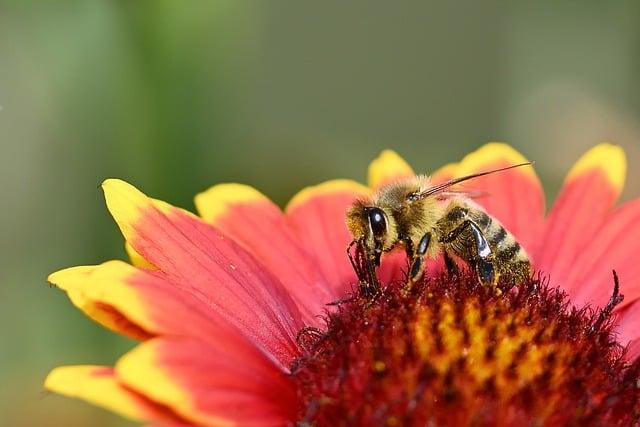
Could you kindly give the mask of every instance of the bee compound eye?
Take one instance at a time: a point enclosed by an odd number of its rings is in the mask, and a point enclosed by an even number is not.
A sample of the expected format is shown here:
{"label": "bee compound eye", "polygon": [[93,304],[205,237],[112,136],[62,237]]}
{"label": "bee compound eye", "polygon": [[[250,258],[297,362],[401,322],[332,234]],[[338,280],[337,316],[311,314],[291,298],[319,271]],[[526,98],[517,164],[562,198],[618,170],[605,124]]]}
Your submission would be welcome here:
{"label": "bee compound eye", "polygon": [[378,208],[370,208],[368,212],[368,216],[369,222],[371,226],[372,231],[375,236],[379,236],[386,232],[386,220],[384,212]]}

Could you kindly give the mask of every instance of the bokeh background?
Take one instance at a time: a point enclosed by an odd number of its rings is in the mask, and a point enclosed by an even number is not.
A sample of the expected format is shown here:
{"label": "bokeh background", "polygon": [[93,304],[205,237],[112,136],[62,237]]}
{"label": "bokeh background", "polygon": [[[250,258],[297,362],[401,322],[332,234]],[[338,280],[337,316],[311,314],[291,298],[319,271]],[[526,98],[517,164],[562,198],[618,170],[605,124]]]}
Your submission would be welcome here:
{"label": "bokeh background", "polygon": [[63,293],[46,286],[46,274],[63,267],[125,257],[120,236],[105,208],[98,184],[106,177],[123,177],[156,197],[192,209],[192,195],[221,180],[251,183],[283,204],[298,188],[334,177],[364,178],[367,162],[386,146],[396,149],[423,173],[456,159],[488,140],[507,140],[535,162],[552,198],[572,162],[588,147],[604,139],[620,143],[629,155],[630,175],[625,198],[639,195],[640,187],[640,1],[535,2],[462,1],[452,2],[323,1],[301,2],[293,0],[180,2],[176,1],[0,1],[0,426],[128,426],[132,424],[86,404],[41,392],[42,378],[55,365],[83,363],[110,364],[134,344],[100,328],[71,307]]}

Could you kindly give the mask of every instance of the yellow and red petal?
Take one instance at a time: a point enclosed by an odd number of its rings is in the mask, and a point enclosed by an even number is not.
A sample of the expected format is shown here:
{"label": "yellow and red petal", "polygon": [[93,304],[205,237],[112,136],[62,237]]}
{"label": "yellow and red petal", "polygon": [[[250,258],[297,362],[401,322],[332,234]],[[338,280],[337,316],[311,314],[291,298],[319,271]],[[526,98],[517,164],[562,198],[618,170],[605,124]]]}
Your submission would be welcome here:
{"label": "yellow and red petal", "polygon": [[[48,281],[66,292],[74,305],[80,309],[89,317],[111,330],[134,339],[141,340],[150,338],[154,334],[147,329],[148,322],[141,321],[146,315],[142,300],[134,291],[123,285],[127,279],[128,273],[119,269],[108,268],[109,274],[96,274],[98,266],[80,266],[66,269],[53,273],[48,277]],[[96,296],[108,289],[107,298]],[[112,266],[116,264],[108,263],[104,265]],[[126,264],[113,261],[117,264]],[[101,269],[102,273],[107,269]]]}
{"label": "yellow and red petal", "polygon": [[583,155],[570,171],[565,180],[562,188],[546,221],[544,232],[541,239],[543,243],[535,257],[537,267],[552,277],[555,282],[571,287],[578,284],[567,283],[574,268],[583,268],[575,263],[577,257],[591,241],[599,228],[604,224],[606,216],[621,193],[626,175],[626,160],[624,151],[618,146],[605,143],[596,146]]}
{"label": "yellow and red petal", "polygon": [[191,337],[215,344],[223,342],[227,345],[244,345],[248,352],[255,351],[254,346],[245,340],[236,329],[220,321],[208,305],[192,294],[178,288],[162,277],[161,273],[140,270],[121,261],[110,261],[100,265],[75,267],[59,271],[50,275],[49,281],[67,292],[73,302],[90,317],[107,327],[137,339],[146,339],[159,335]]}
{"label": "yellow and red petal", "polygon": [[155,423],[150,425],[146,425],[145,427],[194,427],[194,424],[186,423],[163,422],[159,423]]}
{"label": "yellow and red petal", "polygon": [[131,262],[131,264],[142,269],[153,270],[158,269],[150,263],[139,254],[135,250],[128,242],[125,242],[125,250]]}
{"label": "yellow and red petal", "polygon": [[160,423],[153,423],[155,424],[144,426],[147,427],[194,427],[194,425],[193,424],[185,423],[172,423],[174,422],[167,423],[164,422]]}
{"label": "yellow and red petal", "polygon": [[116,366],[117,374],[125,384],[138,392],[166,405],[185,419],[198,424],[222,426],[268,426],[283,425],[295,419],[297,400],[295,389],[289,377],[274,368],[266,358],[260,360],[241,351],[231,351],[225,345],[211,346],[198,341],[163,338],[156,338],[142,344],[120,359]]}
{"label": "yellow and red petal", "polygon": [[110,179],[103,183],[107,206],[128,242],[136,252],[159,269],[164,279],[203,302],[220,320],[235,327],[273,358],[285,369],[298,352],[295,338],[302,325],[301,316],[296,305],[278,279],[237,243],[194,215],[165,203],[152,200],[131,185],[119,180]]}
{"label": "yellow and red petal", "polygon": [[180,418],[165,406],[157,403],[142,395],[122,385],[116,376],[115,371],[112,367],[100,366],[66,366],[54,369],[45,380],[45,389],[66,396],[80,399],[109,410],[127,418],[139,421],[158,421],[179,422]]}
{"label": "yellow and red petal", "polygon": [[459,163],[450,163],[438,169],[430,175],[431,182],[434,184],[438,184],[455,178],[461,176],[458,172],[460,165]]}
{"label": "yellow and red petal", "polygon": [[640,262],[638,262],[638,253],[640,253],[640,200],[634,200],[616,209],[607,215],[605,220],[601,227],[591,235],[574,259],[574,266],[569,273],[565,287],[572,297],[572,301],[577,307],[587,303],[597,306],[605,306],[612,292],[613,282],[611,270],[615,270],[620,279],[621,293],[626,296],[619,308],[623,307],[640,297]]}
{"label": "yellow and red petal", "polygon": [[195,203],[200,216],[207,222],[242,245],[266,266],[281,282],[296,302],[305,322],[318,327],[320,320],[317,315],[325,310],[325,304],[338,298],[329,284],[322,275],[305,247],[292,230],[282,210],[263,194],[250,186],[239,184],[219,184],[196,196]]}
{"label": "yellow and red petal", "polygon": [[408,163],[394,151],[390,150],[385,150],[380,153],[378,157],[371,162],[368,169],[368,184],[370,188],[375,189],[398,180],[411,177],[416,174]]}
{"label": "yellow and red petal", "polygon": [[[517,239],[520,244],[532,255],[539,240],[543,225],[544,211],[544,195],[540,181],[531,165],[476,178],[461,188],[466,190],[487,192],[486,196],[474,200],[485,208],[487,212],[499,220]],[[458,165],[452,164],[439,172],[440,179],[453,173],[458,177],[491,170],[527,162],[525,157],[507,144],[494,142],[486,144],[477,150],[464,157]]]}
{"label": "yellow and red petal", "polygon": [[286,213],[290,224],[300,242],[305,246],[314,259],[327,283],[330,284],[335,295],[343,296],[355,279],[355,274],[346,254],[346,249],[352,239],[346,225],[345,217],[347,208],[352,204],[355,199],[367,196],[371,191],[366,187],[351,180],[333,180],[314,186],[306,188],[295,195],[286,207]]}

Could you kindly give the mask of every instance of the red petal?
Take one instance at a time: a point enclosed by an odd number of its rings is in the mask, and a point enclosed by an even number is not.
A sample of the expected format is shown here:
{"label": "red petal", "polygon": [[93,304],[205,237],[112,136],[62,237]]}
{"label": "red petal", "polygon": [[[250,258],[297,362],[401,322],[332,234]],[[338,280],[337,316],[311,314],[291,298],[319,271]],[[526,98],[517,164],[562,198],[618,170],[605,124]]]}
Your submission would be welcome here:
{"label": "red petal", "polygon": [[[486,192],[487,196],[473,199],[479,204],[490,214],[499,220],[507,230],[513,234],[528,253],[532,254],[539,239],[543,224],[544,206],[544,194],[539,180],[533,168],[528,166],[518,168],[473,179],[460,188],[465,190]],[[526,162],[526,158],[508,145],[500,143],[488,143],[465,157],[457,166],[451,164],[437,172],[437,176],[441,179],[451,176],[454,170],[456,177],[482,172]]]}
{"label": "red petal", "polygon": [[139,254],[135,250],[128,242],[125,242],[125,249],[132,265],[139,268],[147,270],[157,270],[157,268],[151,264]]}
{"label": "red petal", "polygon": [[108,207],[129,243],[136,251],[160,270],[175,285],[198,298],[223,319],[243,332],[249,339],[276,359],[284,370],[295,356],[297,351],[295,336],[302,326],[300,315],[294,302],[278,280],[236,243],[196,217],[170,205],[151,200],[132,186],[121,181],[109,180],[103,184]]}
{"label": "red petal", "polygon": [[334,294],[343,296],[357,280],[347,255],[346,250],[352,238],[346,226],[345,217],[346,211],[356,198],[366,196],[369,190],[365,187],[355,182],[346,180],[334,180],[312,187],[307,188],[298,193],[290,202],[286,210],[289,221],[299,239],[311,251],[320,270],[332,288]]}
{"label": "red petal", "polygon": [[[616,311],[617,317],[618,315],[617,322],[618,326],[615,329],[618,335],[618,339],[617,341],[623,345],[626,345],[631,342],[640,340],[640,300],[636,299],[624,309],[620,311]],[[635,343],[634,349],[638,346]]]}
{"label": "red petal", "polygon": [[638,253],[640,253],[640,200],[636,200],[620,207],[610,213],[601,228],[591,235],[574,261],[574,267],[570,272],[566,283],[574,304],[578,306],[589,303],[599,306],[605,305],[611,294],[613,287],[612,270],[616,271],[620,280],[620,292],[626,297],[620,307],[623,307],[640,296],[640,262],[638,262]]}
{"label": "red petal", "polygon": [[397,248],[382,255],[381,264],[377,271],[377,275],[379,280],[383,286],[397,282],[402,282],[406,283],[407,273],[409,267],[406,253],[403,248]]}
{"label": "red petal", "polygon": [[635,339],[630,342],[627,347],[626,359],[629,360],[634,360],[640,356],[640,339]]}
{"label": "red petal", "polygon": [[318,316],[326,308],[325,304],[338,298],[315,264],[312,257],[293,232],[280,208],[259,192],[251,187],[239,184],[219,184],[196,196],[196,207],[204,220],[238,242],[264,264],[282,283],[296,302],[306,324],[319,326],[320,322]]}
{"label": "red petal", "polygon": [[575,263],[577,257],[590,242],[597,231],[603,224],[605,217],[619,195],[624,181],[626,166],[624,154],[619,147],[608,144],[601,144],[588,151],[576,164],[569,173],[561,191],[547,219],[542,240],[543,244],[534,258],[538,268],[551,275],[552,280],[570,290],[581,284],[568,282],[573,269],[584,267]]}
{"label": "red petal", "polygon": [[115,367],[122,381],[137,391],[167,405],[184,418],[199,424],[210,425],[266,426],[283,425],[294,420],[297,407],[297,398],[294,385],[287,376],[277,369],[266,359],[226,346],[209,346],[197,341],[164,338],[147,341],[123,357]]}

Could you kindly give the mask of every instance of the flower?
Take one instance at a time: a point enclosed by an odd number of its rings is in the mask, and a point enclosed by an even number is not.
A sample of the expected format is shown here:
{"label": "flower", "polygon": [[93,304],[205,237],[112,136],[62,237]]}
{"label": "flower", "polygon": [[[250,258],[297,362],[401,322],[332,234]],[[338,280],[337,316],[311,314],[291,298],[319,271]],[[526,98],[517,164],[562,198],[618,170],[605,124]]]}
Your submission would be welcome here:
{"label": "flower", "polygon": [[[464,423],[516,425],[523,421],[554,426],[566,422],[628,424],[638,416],[640,332],[636,326],[640,310],[640,264],[635,260],[640,244],[640,199],[613,208],[625,179],[625,158],[621,148],[603,143],[588,151],[572,168],[550,213],[545,218],[543,189],[531,166],[475,179],[473,187],[491,193],[477,201],[514,234],[531,257],[540,276],[498,296],[465,275],[426,277],[407,294],[392,287],[377,301],[349,295],[357,280],[344,251],[351,240],[344,222],[345,210],[354,200],[387,183],[415,174],[408,164],[392,151],[384,151],[369,167],[369,188],[350,180],[334,180],[300,191],[283,211],[257,190],[241,184],[219,184],[195,197],[199,216],[148,197],[124,181],[109,179],[102,184],[107,204],[125,238],[133,266],[121,261],[66,269],[52,274],[48,280],[67,293],[72,303],[101,325],[142,342],[112,366],[70,366],[53,369],[44,385],[49,390],[88,401],[131,418],[164,426],[240,425],[244,426],[291,425],[298,421],[327,425],[345,423],[402,425],[412,423]],[[434,182],[526,161],[523,156],[505,144],[491,143],[432,174]],[[385,285],[403,279],[404,257],[389,253],[378,274]],[[611,270],[617,270],[624,301],[613,284]],[[544,276],[564,291],[548,286]]]}

